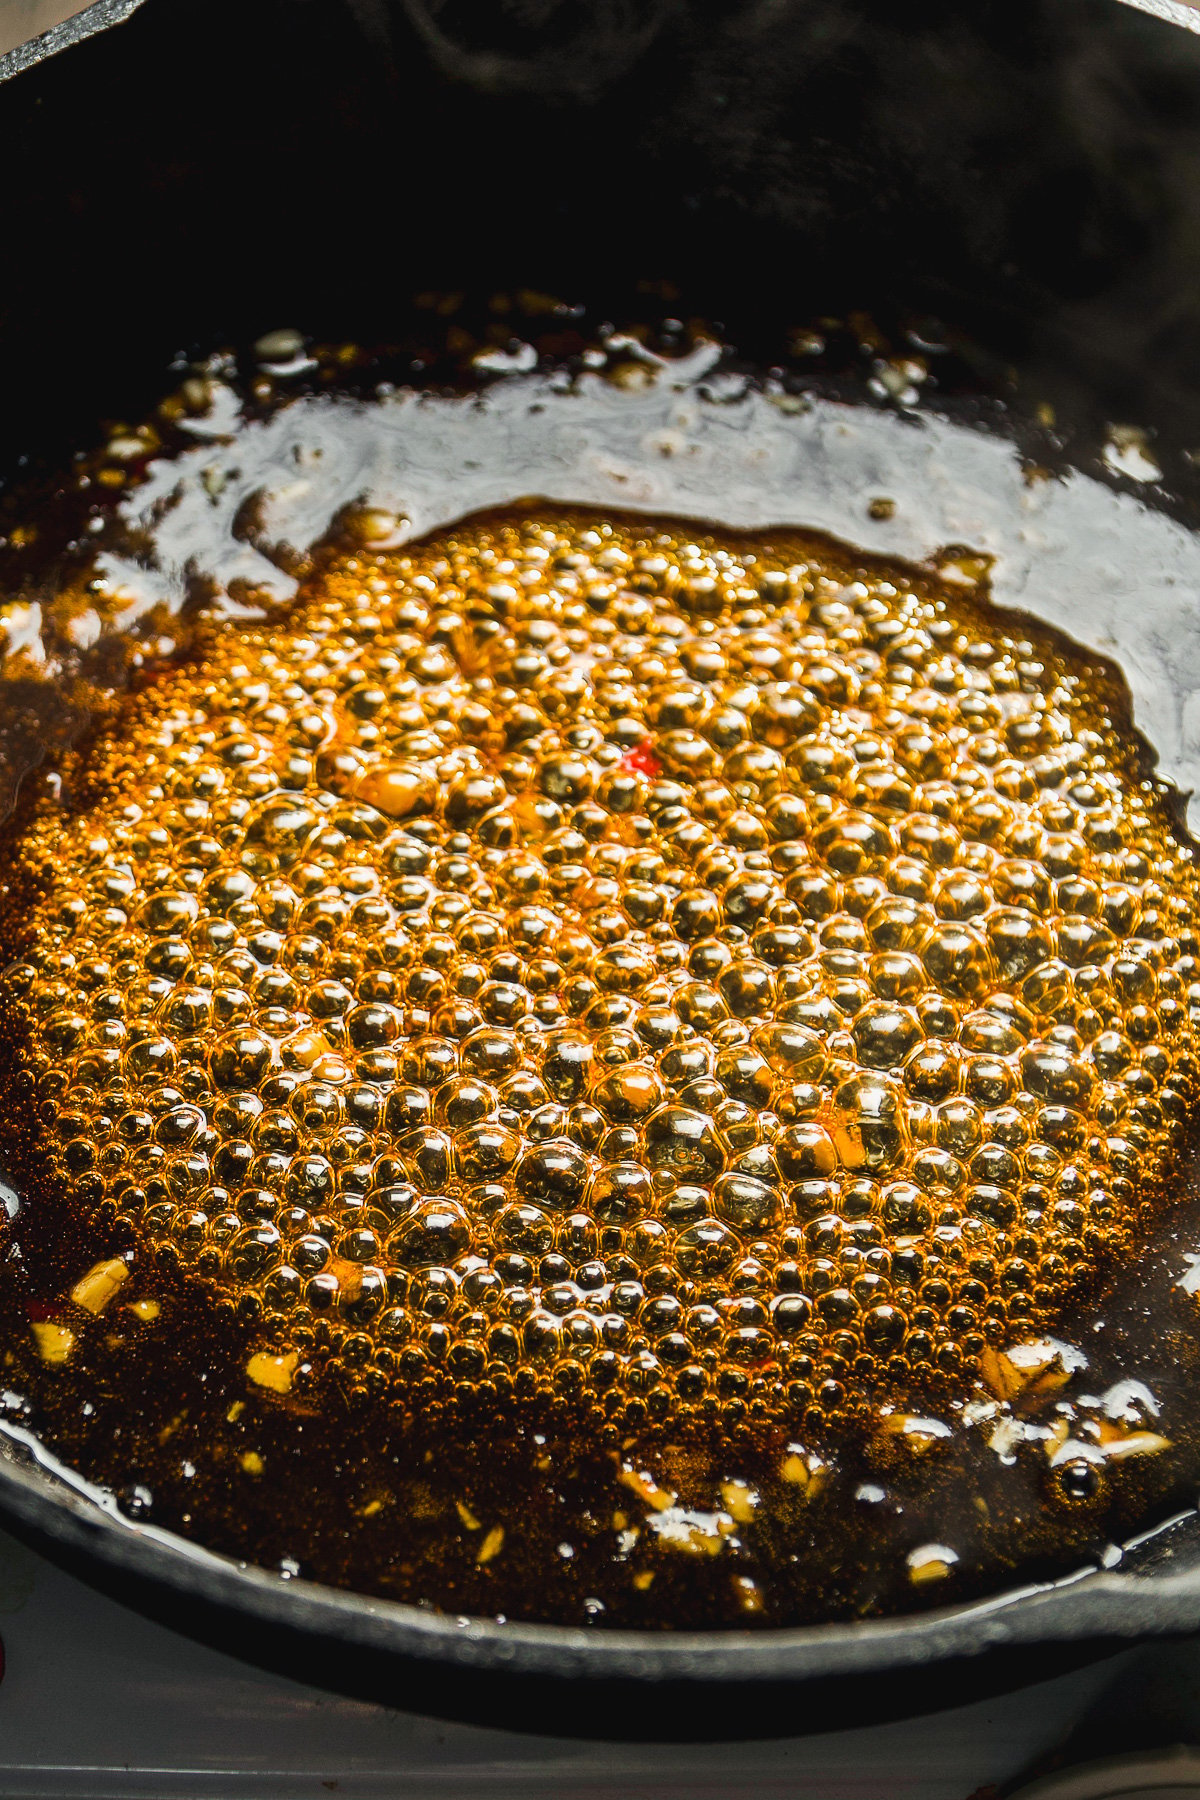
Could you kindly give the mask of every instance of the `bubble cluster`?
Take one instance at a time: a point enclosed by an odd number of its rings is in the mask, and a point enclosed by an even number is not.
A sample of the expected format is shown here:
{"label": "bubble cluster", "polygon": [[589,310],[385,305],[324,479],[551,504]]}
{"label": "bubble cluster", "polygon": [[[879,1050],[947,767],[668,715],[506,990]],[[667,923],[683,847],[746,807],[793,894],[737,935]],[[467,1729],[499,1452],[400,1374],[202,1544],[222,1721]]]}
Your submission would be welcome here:
{"label": "bubble cluster", "polygon": [[1081,1277],[1130,1244],[1170,1173],[1196,1086],[1196,872],[1132,735],[1119,682],[1048,632],[948,586],[791,534],[763,540],[536,510],[470,521],[423,544],[331,550],[284,623],[216,629],[196,659],[170,668],[120,707],[51,799],[26,810],[12,840],[19,947],[1,994],[34,1096],[44,1166],[86,1217],[104,1218],[202,1282],[268,1347],[333,1359],[379,1396],[422,1380],[590,1395],[655,1417],[848,1409],[921,1371],[966,1387],[983,1349],[1052,1316]]}

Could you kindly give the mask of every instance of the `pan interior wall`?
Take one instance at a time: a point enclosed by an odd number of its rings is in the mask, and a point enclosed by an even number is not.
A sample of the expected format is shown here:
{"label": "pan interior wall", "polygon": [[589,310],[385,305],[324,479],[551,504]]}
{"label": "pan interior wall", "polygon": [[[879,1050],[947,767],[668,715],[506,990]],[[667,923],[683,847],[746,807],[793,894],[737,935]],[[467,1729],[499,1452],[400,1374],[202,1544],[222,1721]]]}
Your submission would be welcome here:
{"label": "pan interior wall", "polygon": [[1200,247],[1200,45],[1138,12],[1099,0],[1028,0],[969,8],[934,0],[916,9],[836,0],[647,7],[633,21],[610,3],[487,12],[418,0],[232,4],[230,0],[149,1],[132,20],[12,80],[0,97],[0,156],[19,175],[6,194],[6,228],[16,251],[0,304],[0,336],[10,346],[1,462],[84,438],[97,416],[138,416],[175,352],[245,339],[284,321],[321,335],[383,341],[402,327],[408,297],[425,288],[479,293],[531,287],[626,314],[640,284],[670,281],[690,311],[720,321],[747,355],[770,354],[781,332],[819,313],[932,314],[971,334],[982,372],[1033,366],[1079,411],[1182,428],[1196,379],[1186,348],[1195,335]]}

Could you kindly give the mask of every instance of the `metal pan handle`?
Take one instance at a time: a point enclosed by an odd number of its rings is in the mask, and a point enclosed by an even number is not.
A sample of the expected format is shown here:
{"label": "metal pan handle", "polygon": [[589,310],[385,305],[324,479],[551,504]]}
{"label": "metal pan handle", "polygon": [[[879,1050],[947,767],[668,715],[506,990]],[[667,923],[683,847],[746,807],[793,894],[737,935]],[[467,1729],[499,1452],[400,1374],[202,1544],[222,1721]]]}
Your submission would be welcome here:
{"label": "metal pan handle", "polygon": [[0,82],[110,26],[123,22],[137,9],[142,0],[92,0],[91,4],[80,6],[77,0],[0,0]]}
{"label": "metal pan handle", "polygon": [[1200,0],[1122,0],[1126,4],[1131,5],[1169,23],[1181,26],[1193,32],[1200,33]]}

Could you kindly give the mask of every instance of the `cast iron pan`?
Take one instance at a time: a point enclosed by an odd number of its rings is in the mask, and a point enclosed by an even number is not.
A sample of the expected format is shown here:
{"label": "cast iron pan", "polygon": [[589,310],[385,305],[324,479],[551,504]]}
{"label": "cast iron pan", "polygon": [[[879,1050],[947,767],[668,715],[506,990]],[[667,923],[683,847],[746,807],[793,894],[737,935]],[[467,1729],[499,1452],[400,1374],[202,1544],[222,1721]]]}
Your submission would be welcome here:
{"label": "cast iron pan", "polygon": [[[1200,437],[1200,38],[1107,0],[671,0],[562,0],[479,8],[440,0],[148,0],[131,20],[28,69],[0,88],[1,217],[8,258],[0,288],[0,474],[20,477],[92,440],[101,417],[135,418],[163,392],[170,358],[295,322],[319,336],[386,339],[415,290],[537,287],[628,318],[647,282],[670,280],[691,312],[718,321],[749,360],[764,360],[798,320],[857,309],[884,321],[933,315],[958,344],[958,405],[990,392],[976,420],[1022,437],[1024,393],[1054,400],[1063,455],[1091,467],[1106,418],[1149,426],[1171,479],[1156,501],[1190,524],[1200,523],[1200,478],[1176,452]],[[589,1735],[641,1737],[784,1734],[924,1710],[1046,1677],[1147,1634],[1200,1630],[1200,1517],[1188,1513],[1128,1551],[1121,1568],[915,1618],[753,1633],[644,1634],[460,1620],[282,1578],[204,1553],[100,1505],[28,1447],[7,1441],[0,1452],[0,1516],[60,1562],[175,1626],[315,1682],[416,1709]]]}

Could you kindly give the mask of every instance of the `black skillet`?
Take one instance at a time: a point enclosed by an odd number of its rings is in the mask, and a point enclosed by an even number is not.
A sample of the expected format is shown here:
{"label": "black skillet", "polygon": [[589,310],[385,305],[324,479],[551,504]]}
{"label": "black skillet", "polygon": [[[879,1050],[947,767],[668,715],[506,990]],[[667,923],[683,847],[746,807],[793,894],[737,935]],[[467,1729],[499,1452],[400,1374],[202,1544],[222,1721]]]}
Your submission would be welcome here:
{"label": "black skillet", "polygon": [[[1057,456],[1094,470],[1102,422],[1119,417],[1152,428],[1167,478],[1155,501],[1189,524],[1200,520],[1200,478],[1181,452],[1200,440],[1200,53],[1183,0],[1145,0],[1154,16],[1101,0],[557,0],[476,8],[461,0],[147,0],[128,22],[37,60],[0,87],[2,219],[0,476],[26,475],[92,439],[99,417],[135,417],[162,392],[171,357],[295,321],[324,337],[388,338],[412,293],[435,287],[484,296],[511,283],[587,299],[598,316],[629,317],[663,278],[692,313],[717,320],[750,361],[766,362],[798,320],[859,311],[883,323],[932,319],[958,346],[946,404],[1048,456],[1022,395],[1054,402]],[[642,1634],[465,1621],[293,1581],[205,1554],[100,1506],[19,1443],[0,1445],[0,1517],[59,1561],[181,1629],[322,1684],[416,1709],[594,1735],[641,1737],[784,1734],[918,1711],[1046,1677],[1149,1634],[1200,1630],[1200,1517],[1180,1517],[1109,1572],[913,1618],[751,1633]],[[811,379],[846,393],[857,370],[827,366]],[[128,10],[120,0],[84,22],[100,25]]]}

